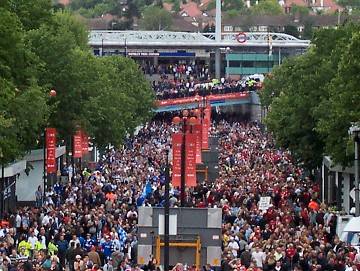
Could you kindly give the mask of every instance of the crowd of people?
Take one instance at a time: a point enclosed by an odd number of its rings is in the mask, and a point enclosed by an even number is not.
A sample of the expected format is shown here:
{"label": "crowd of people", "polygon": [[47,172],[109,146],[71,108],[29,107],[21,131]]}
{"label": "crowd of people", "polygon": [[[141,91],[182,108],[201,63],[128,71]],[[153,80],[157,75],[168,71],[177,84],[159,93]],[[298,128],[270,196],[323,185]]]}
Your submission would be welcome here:
{"label": "crowd of people", "polygon": [[162,75],[160,76],[172,75],[174,79],[188,78],[191,76],[197,79],[202,80],[209,80],[209,67],[206,65],[192,63],[190,64],[185,63],[181,63],[161,64],[157,65],[146,63],[142,65],[141,64],[141,68],[144,73],[151,76],[155,74]]}
{"label": "crowd of people", "polygon": [[[219,178],[213,183],[205,183],[187,191],[185,206],[197,208],[210,207],[223,209],[222,234],[222,263],[218,270],[229,271],[286,271],[291,270],[316,271],[331,270],[342,271],[357,270],[360,266],[360,256],[355,249],[340,241],[336,233],[336,214],[319,202],[319,185],[296,164],[288,151],[276,148],[273,138],[255,123],[230,122],[223,119],[212,123],[210,134],[219,138]],[[171,124],[169,119],[150,122],[143,126],[136,135],[126,140],[122,148],[109,150],[92,171],[88,170],[78,171],[70,183],[58,182],[46,192],[43,198],[39,192],[37,206],[20,207],[15,214],[6,214],[0,229],[0,270],[64,270],[145,271],[158,270],[158,264],[152,257],[144,267],[137,264],[137,223],[139,206],[163,206],[165,181],[163,166],[166,162],[167,151],[171,146],[171,135],[177,128]],[[179,189],[171,186],[170,201],[172,207],[179,206]],[[271,197],[268,206],[259,206],[262,197]],[[214,270],[215,267],[206,266],[204,270]]]}
{"label": "crowd of people", "polygon": [[196,95],[205,96],[213,94],[240,93],[239,92],[255,91],[261,87],[260,81],[253,78],[249,77],[239,80],[234,80],[222,78],[219,80],[216,79],[203,81],[195,80],[191,77],[188,79],[180,79],[170,80],[167,78],[163,78],[158,81],[153,81],[153,88],[155,92],[157,100],[173,99],[177,98],[192,97]]}
{"label": "crowd of people", "polygon": [[152,84],[157,100],[172,99],[176,98],[191,97],[196,95],[205,96],[212,94],[217,94],[232,93],[250,91],[254,91],[262,87],[259,78],[245,77],[240,80],[232,80],[229,78],[222,78],[219,80],[210,78],[209,69],[207,65],[193,64],[160,64],[156,66],[148,64],[143,64],[141,68],[145,74],[151,75],[156,74],[160,76],[158,80],[153,80]]}

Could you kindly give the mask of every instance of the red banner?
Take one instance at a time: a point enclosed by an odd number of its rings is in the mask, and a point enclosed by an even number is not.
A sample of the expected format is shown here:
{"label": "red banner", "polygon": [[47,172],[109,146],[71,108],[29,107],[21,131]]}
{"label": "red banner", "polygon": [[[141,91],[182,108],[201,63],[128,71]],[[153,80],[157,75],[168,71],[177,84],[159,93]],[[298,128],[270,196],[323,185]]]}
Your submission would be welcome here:
{"label": "red banner", "polygon": [[202,125],[200,124],[196,124],[195,126],[194,124],[193,131],[194,132],[196,139],[196,164],[201,164],[202,162],[201,152],[202,146]]}
{"label": "red banner", "polygon": [[88,135],[84,132],[83,131],[81,132],[82,138],[82,154],[88,154],[89,152],[88,144],[89,145],[88,139]]}
{"label": "red banner", "polygon": [[[246,99],[250,97],[250,96],[248,92],[243,92],[239,93],[218,94],[207,95],[207,99],[209,101],[227,100]],[[194,97],[189,97],[172,99],[160,100],[156,101],[156,104],[158,107],[176,105],[192,103],[198,103],[196,100],[195,102],[196,96],[192,96]]]}
{"label": "red banner", "polygon": [[209,104],[207,104],[205,108],[205,113],[204,117],[205,121],[207,121],[210,126],[211,120],[211,105]]}
{"label": "red banner", "polygon": [[185,164],[185,174],[186,178],[185,181],[186,183],[186,187],[192,187],[196,186],[196,135],[194,134],[187,133],[186,135],[185,156],[186,157]]}
{"label": "red banner", "polygon": [[49,173],[56,173],[57,169],[56,164],[56,129],[54,128],[46,128],[46,172]]}
{"label": "red banner", "polygon": [[77,131],[75,135],[73,137],[73,157],[76,158],[81,158],[82,156],[82,135],[80,131]]}
{"label": "red banner", "polygon": [[182,149],[181,151],[182,143],[182,134],[178,133],[174,133],[173,135],[172,133],[172,185],[175,187],[180,187],[181,183],[181,155]]}
{"label": "red banner", "polygon": [[209,149],[209,140],[208,136],[209,124],[208,122],[204,120],[202,126],[202,141],[201,148],[204,149]]}

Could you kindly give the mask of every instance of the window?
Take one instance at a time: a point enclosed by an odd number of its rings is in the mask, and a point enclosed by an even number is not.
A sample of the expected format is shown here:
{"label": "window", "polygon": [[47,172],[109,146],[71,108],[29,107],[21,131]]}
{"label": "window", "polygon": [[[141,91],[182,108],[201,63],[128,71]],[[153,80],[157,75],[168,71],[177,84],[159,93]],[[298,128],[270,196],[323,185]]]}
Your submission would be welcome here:
{"label": "window", "polygon": [[232,67],[237,68],[241,66],[241,65],[240,61],[229,61],[229,67]]}
{"label": "window", "polygon": [[224,26],[224,31],[229,32],[233,31],[233,26]]}

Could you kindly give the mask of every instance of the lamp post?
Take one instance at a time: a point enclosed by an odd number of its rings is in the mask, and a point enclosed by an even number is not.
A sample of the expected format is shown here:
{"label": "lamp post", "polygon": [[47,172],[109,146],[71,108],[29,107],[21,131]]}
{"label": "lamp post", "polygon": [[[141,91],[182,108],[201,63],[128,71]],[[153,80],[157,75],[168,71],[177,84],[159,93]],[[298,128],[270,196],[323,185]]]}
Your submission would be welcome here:
{"label": "lamp post", "polygon": [[226,71],[226,79],[229,79],[230,74],[229,73],[229,57],[228,55],[230,51],[231,53],[231,51],[230,47],[226,47],[226,64],[227,62]]}
{"label": "lamp post", "polygon": [[359,157],[359,147],[358,145],[360,141],[359,135],[360,131],[360,127],[359,124],[353,124],[349,129],[349,134],[353,136],[354,141],[355,145],[355,155],[354,160],[355,180],[355,215],[357,218],[360,214],[360,210],[359,193],[359,161],[358,163]]}
{"label": "lamp post", "polygon": [[173,119],[173,124],[177,125],[181,124],[182,142],[181,147],[181,207],[185,207],[185,198],[186,172],[185,168],[186,162],[185,164],[186,154],[186,136],[188,125],[190,126],[190,133],[192,133],[192,126],[196,124],[196,117],[193,116],[189,117],[189,112],[188,110],[184,110],[181,117],[176,115]]}
{"label": "lamp post", "polygon": [[3,192],[4,184],[4,180],[5,182],[4,175],[4,162],[3,160],[4,158],[2,150],[0,150],[1,168],[1,182],[0,189],[1,193],[0,195],[1,203],[0,214],[0,218],[3,218],[4,208],[4,190]]}
{"label": "lamp post", "polygon": [[169,149],[166,149],[166,156],[165,177],[165,189],[164,198],[165,196],[164,203],[164,254],[164,270],[167,271],[169,270],[169,225],[170,205],[169,199],[170,195],[169,193],[170,187],[170,183],[169,162]]}
{"label": "lamp post", "polygon": [[[47,183],[47,172],[46,155],[46,126],[43,133],[43,198],[45,198],[46,189]],[[56,97],[57,93],[55,89],[51,89],[49,92],[50,99]]]}

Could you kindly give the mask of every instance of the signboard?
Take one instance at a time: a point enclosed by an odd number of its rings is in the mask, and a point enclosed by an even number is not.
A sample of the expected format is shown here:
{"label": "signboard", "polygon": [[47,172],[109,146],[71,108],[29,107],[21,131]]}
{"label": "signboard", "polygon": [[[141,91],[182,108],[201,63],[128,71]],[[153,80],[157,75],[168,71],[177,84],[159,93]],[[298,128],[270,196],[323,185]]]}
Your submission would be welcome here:
{"label": "signboard", "polygon": [[[207,101],[209,102],[214,101],[225,100],[223,101],[229,100],[246,99],[250,97],[249,93],[245,92],[241,93],[237,93],[219,94],[214,94],[207,96]],[[156,105],[159,107],[166,106],[174,105],[187,104],[191,103],[198,104],[198,102],[194,100],[197,98],[195,96],[193,97],[189,97],[173,99],[169,99],[156,101]]]}
{"label": "signboard", "polygon": [[262,210],[266,210],[271,206],[270,201],[271,201],[271,197],[260,197],[259,204],[258,202],[259,206],[259,209]]}
{"label": "signboard", "polygon": [[175,134],[172,134],[172,179],[172,185],[175,187],[179,187],[181,184],[181,156],[182,138],[182,134],[178,133],[173,133]]}
{"label": "signboard", "polygon": [[76,158],[81,158],[82,156],[82,135],[80,131],[77,131],[75,135],[73,137],[73,157]]}
{"label": "signboard", "polygon": [[200,124],[196,124],[195,126],[194,124],[193,131],[194,132],[196,139],[196,164],[201,164],[202,162],[201,152],[202,142],[202,125]]}
{"label": "signboard", "polygon": [[52,173],[56,173],[57,169],[56,168],[56,129],[54,128],[46,128],[46,171],[48,174]]}
{"label": "signboard", "polygon": [[247,37],[245,32],[241,32],[236,35],[236,40],[240,43],[245,43],[247,41]]}
{"label": "signboard", "polygon": [[185,154],[186,159],[185,164],[185,172],[186,180],[185,178],[186,186],[189,187],[194,187],[197,185],[196,178],[196,135],[194,134],[187,133],[185,137],[186,137]]}
{"label": "signboard", "polygon": [[159,53],[151,52],[128,52],[127,55],[130,56],[139,56],[150,57],[157,56],[161,55]]}

